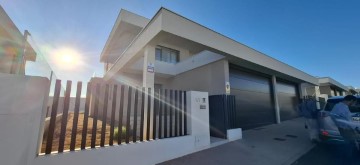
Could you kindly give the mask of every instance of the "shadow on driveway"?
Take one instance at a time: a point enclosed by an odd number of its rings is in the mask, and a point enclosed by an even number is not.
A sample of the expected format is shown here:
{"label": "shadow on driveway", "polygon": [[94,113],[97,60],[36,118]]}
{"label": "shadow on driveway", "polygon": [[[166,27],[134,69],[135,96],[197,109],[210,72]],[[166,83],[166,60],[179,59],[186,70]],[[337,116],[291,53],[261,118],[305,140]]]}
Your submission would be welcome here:
{"label": "shadow on driveway", "polygon": [[[314,148],[294,162],[292,165],[339,165],[337,164],[346,165],[340,160],[339,156],[339,152],[337,152],[341,146],[342,145],[332,145],[318,144],[318,145],[314,147]],[[355,165],[360,165],[360,153],[355,153]]]}

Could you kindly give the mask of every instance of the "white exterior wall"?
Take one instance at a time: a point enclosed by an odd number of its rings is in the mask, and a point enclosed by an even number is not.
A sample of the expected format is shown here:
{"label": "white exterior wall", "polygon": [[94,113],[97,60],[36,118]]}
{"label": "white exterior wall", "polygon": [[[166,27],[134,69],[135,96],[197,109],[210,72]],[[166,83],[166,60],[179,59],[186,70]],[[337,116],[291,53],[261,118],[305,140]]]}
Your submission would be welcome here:
{"label": "white exterior wall", "polygon": [[209,95],[224,94],[226,93],[225,88],[225,82],[229,80],[229,69],[227,60],[220,60],[206,65],[180,74],[170,79],[166,82],[160,81],[164,83],[164,88],[176,89],[189,90],[208,91]]}
{"label": "white exterior wall", "polygon": [[7,165],[28,165],[36,156],[41,136],[42,135],[43,125],[48,94],[49,81],[48,79],[39,77],[21,76],[5,74],[0,74],[0,132],[0,164]]}

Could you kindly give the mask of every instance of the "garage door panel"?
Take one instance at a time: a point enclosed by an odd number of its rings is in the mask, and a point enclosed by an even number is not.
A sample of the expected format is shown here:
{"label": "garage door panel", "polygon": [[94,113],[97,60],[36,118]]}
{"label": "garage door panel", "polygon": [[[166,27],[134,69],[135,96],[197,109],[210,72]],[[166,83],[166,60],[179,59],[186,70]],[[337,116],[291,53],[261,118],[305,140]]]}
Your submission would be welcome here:
{"label": "garage door panel", "polygon": [[[261,90],[267,92],[259,92],[258,89],[260,88],[253,89],[255,88],[246,88],[246,90],[239,84],[241,89],[232,88],[230,94],[235,95],[236,103],[236,115],[237,113],[236,119],[239,123],[240,127],[244,129],[248,129],[257,127],[274,123],[275,121],[275,116],[272,104],[272,101],[270,93],[270,88],[269,84],[262,84],[262,88],[267,90]],[[231,81],[231,84],[234,84],[234,82],[247,82],[245,81]],[[258,82],[253,84],[259,84]],[[257,85],[253,86],[254,87]]]}
{"label": "garage door panel", "polygon": [[277,82],[277,89],[278,93],[277,93],[280,111],[280,115],[281,121],[283,121],[293,119],[299,117],[299,115],[297,111],[296,112],[296,107],[298,104],[298,97],[296,88],[297,89],[295,85],[287,83],[281,82]]}
{"label": "garage door panel", "polygon": [[242,71],[236,70],[231,70],[230,72],[230,76],[228,77],[232,77],[238,79],[246,80],[250,81],[264,84],[268,84],[269,79],[268,78],[256,75]]}
{"label": "garage door panel", "polygon": [[230,84],[232,88],[242,90],[255,92],[270,93],[270,90],[269,83],[264,83],[266,82],[261,83],[247,80],[241,79],[234,77],[230,77]]}
{"label": "garage door panel", "polygon": [[271,98],[268,94],[264,93],[259,93],[247,91],[232,89],[232,95],[240,96],[244,96],[242,97],[237,97],[235,98],[236,102],[236,104],[242,105],[242,110],[246,111],[246,109],[254,109],[254,111],[264,111],[261,109],[272,109],[272,105]]}

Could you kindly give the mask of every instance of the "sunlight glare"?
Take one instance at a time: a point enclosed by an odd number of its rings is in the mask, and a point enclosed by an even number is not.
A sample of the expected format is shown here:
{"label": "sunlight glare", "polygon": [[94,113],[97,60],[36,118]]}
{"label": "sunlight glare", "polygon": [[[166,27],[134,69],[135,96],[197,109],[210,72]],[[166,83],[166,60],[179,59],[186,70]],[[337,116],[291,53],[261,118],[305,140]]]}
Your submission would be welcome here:
{"label": "sunlight glare", "polygon": [[66,47],[67,48],[62,48],[54,50],[53,55],[55,57],[55,61],[58,66],[64,69],[73,69],[77,67],[81,64],[81,55],[74,49]]}

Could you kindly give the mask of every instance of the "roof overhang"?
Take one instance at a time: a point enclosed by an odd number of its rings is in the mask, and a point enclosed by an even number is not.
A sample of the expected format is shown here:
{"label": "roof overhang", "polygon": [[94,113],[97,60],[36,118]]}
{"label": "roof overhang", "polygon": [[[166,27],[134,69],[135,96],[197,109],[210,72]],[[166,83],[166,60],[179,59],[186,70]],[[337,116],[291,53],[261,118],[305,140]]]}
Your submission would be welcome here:
{"label": "roof overhang", "polygon": [[323,78],[318,78],[319,85],[322,86],[334,86],[338,88],[342,89],[346,91],[349,91],[349,88],[346,86],[333,79],[329,77],[321,77]]}
{"label": "roof overhang", "polygon": [[105,74],[104,78],[109,79],[115,75],[128,62],[145,46],[160,34],[164,32],[190,41],[202,46],[213,52],[225,55],[236,61],[236,59],[243,62],[243,64],[256,66],[260,69],[264,69],[269,70],[278,75],[283,75],[303,82],[307,82],[311,84],[318,85],[318,79],[304,72],[286,64],[266,55],[251,48],[203,26],[177,14],[162,7],[156,14],[126,49],[115,63],[111,69]]}
{"label": "roof overhang", "polygon": [[127,48],[125,47],[131,43],[131,42],[148,23],[149,19],[146,18],[133,13],[123,9],[121,9],[117,19],[114,25],[106,43],[100,57],[100,61],[103,62],[108,62],[112,63],[116,61],[117,57]]}

